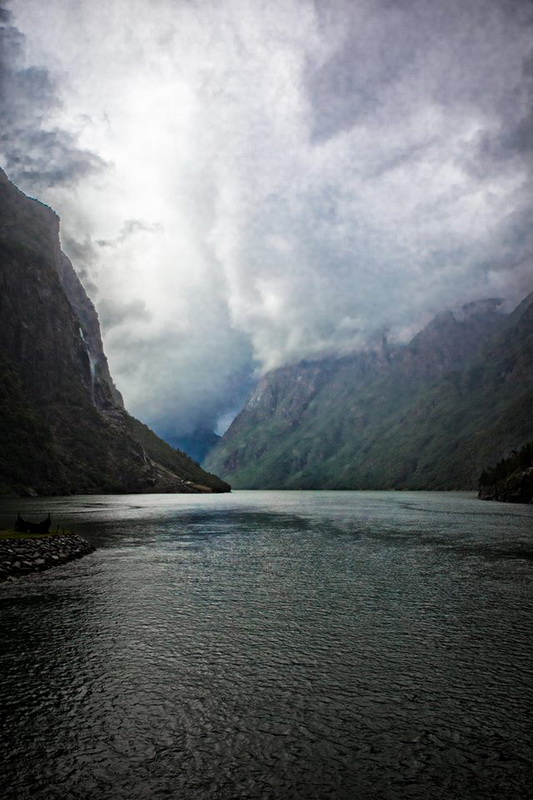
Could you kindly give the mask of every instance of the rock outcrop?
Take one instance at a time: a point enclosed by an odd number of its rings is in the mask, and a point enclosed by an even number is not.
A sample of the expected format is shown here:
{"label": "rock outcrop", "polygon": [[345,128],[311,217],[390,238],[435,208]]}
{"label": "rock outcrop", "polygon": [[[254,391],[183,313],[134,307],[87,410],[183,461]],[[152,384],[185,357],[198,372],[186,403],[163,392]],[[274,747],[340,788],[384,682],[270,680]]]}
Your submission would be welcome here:
{"label": "rock outcrop", "polygon": [[0,169],[0,364],[3,379],[0,388],[0,493],[59,494],[98,492],[169,492],[230,491],[228,484],[203,470],[185,454],[165,444],[151,431],[128,414],[110,376],[102,344],[96,311],[60,247],[58,217],[52,210],[20,192]]}

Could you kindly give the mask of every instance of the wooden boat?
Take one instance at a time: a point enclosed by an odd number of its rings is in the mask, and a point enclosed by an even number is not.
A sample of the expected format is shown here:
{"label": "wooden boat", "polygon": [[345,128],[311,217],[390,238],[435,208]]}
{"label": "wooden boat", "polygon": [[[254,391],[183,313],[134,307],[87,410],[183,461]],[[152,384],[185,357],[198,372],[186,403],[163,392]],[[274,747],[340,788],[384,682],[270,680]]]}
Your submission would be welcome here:
{"label": "wooden boat", "polygon": [[25,533],[39,533],[41,534],[48,533],[51,525],[51,521],[50,512],[45,519],[37,523],[33,523],[23,519],[19,513],[17,516],[14,527],[15,531]]}

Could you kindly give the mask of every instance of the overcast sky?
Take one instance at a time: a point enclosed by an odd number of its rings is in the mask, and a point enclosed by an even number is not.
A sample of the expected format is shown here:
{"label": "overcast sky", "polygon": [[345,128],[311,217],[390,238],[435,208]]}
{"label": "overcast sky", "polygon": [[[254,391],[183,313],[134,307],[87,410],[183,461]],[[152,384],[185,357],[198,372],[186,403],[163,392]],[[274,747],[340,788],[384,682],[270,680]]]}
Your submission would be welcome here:
{"label": "overcast sky", "polygon": [[62,218],[62,241],[98,308],[112,372],[130,411],[164,434],[185,433],[198,424],[223,426],[245,397],[254,374],[288,362],[358,348],[378,329],[388,327],[392,339],[405,339],[441,308],[487,296],[507,297],[512,304],[532,289],[533,3],[528,0],[103,0],[1,0],[0,162],[16,185],[54,207]]}

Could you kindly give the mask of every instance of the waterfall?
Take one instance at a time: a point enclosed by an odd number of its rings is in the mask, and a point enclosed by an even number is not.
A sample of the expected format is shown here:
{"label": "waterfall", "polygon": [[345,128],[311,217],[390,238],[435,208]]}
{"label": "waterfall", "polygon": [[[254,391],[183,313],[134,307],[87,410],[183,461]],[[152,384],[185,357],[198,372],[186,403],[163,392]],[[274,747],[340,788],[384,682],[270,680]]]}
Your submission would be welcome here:
{"label": "waterfall", "polygon": [[93,405],[96,405],[95,400],[95,392],[96,370],[97,360],[93,356],[89,345],[85,338],[82,328],[80,326],[79,330],[81,338],[84,344],[88,359],[89,363],[90,370],[91,386],[91,398]]}

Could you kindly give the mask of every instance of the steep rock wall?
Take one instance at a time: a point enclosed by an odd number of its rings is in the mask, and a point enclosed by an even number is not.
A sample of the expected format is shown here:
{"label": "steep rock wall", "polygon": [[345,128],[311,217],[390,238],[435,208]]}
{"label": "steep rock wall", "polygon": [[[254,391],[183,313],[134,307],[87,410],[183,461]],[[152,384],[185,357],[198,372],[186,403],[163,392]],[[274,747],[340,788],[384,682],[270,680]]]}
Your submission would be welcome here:
{"label": "steep rock wall", "polygon": [[42,494],[97,492],[174,492],[229,491],[229,486],[215,476],[205,472],[184,454],[167,446],[124,411],[111,379],[102,346],[97,316],[81,285],[72,274],[72,267],[59,248],[59,218],[50,208],[25,196],[0,172],[0,362],[5,376],[0,396],[0,492],[35,492]]}

